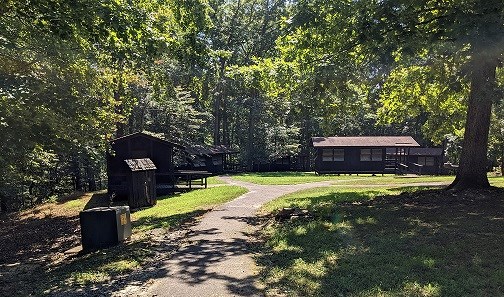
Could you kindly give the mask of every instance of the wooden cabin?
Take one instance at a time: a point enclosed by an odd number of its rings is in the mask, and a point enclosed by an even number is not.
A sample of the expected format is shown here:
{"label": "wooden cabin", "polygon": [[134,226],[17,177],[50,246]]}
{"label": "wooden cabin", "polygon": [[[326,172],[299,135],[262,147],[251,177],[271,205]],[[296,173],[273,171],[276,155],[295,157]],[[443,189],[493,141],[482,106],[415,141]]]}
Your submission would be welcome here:
{"label": "wooden cabin", "polygon": [[183,146],[162,139],[142,132],[138,132],[115,139],[110,142],[111,150],[107,157],[108,189],[109,195],[113,195],[120,199],[126,199],[129,193],[128,186],[128,177],[132,173],[125,160],[130,159],[142,159],[149,158],[155,166],[156,191],[157,195],[167,194],[173,188],[176,181],[174,174],[174,156],[177,150],[184,150]]}
{"label": "wooden cabin", "polygon": [[219,174],[224,172],[228,170],[229,166],[230,156],[239,152],[229,148],[223,145],[213,146],[209,146],[195,145],[186,148],[185,150],[187,163],[186,165],[180,167],[180,169],[185,169],[207,171],[213,174]]}
{"label": "wooden cabin", "polygon": [[[419,144],[410,136],[361,136],[357,137],[312,137],[311,142],[316,152],[314,168],[317,173],[394,173],[401,169],[401,166],[405,166],[410,148],[419,147]],[[387,158],[387,148],[395,150],[393,158]]]}

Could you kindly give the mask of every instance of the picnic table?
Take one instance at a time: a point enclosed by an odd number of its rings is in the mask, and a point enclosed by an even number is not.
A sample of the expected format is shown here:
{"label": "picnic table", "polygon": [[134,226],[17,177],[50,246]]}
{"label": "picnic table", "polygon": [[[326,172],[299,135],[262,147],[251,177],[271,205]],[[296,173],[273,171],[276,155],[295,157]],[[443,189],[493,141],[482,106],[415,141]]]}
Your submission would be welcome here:
{"label": "picnic table", "polygon": [[174,176],[176,180],[181,181],[190,189],[192,189],[192,188],[195,183],[195,181],[197,185],[204,186],[204,188],[207,188],[207,177],[212,176],[212,173],[208,172],[209,171],[193,170],[178,170],[174,172]]}

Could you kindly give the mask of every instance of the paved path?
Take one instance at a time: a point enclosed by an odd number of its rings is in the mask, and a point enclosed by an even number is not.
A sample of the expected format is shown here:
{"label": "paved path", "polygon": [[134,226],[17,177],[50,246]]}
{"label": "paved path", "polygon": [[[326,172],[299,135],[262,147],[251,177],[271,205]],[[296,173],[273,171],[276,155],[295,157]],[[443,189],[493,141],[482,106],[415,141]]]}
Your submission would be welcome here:
{"label": "paved path", "polygon": [[[333,186],[338,184],[330,181],[293,185],[260,185],[233,180],[229,177],[221,177],[229,184],[241,186],[247,188],[249,192],[221,206],[206,214],[198,225],[192,227],[187,243],[162,265],[159,276],[143,296],[189,296],[193,297],[202,296],[262,296],[261,292],[256,283],[257,268],[252,258],[252,254],[248,247],[248,234],[255,231],[255,226],[248,224],[255,215],[258,208],[265,203],[283,195],[304,189],[326,186]],[[397,185],[387,185],[400,187],[409,186],[431,186],[446,185],[445,181],[433,183],[416,183]],[[373,185],[341,185],[339,186],[364,187],[373,187]]]}
{"label": "paved path", "polygon": [[222,177],[227,183],[247,188],[249,192],[215,209],[204,216],[199,224],[193,227],[188,243],[179,250],[168,260],[164,264],[161,271],[165,275],[154,281],[153,285],[148,289],[146,296],[261,296],[256,280],[257,269],[247,246],[248,234],[254,231],[254,226],[247,223],[254,216],[257,209],[263,204],[285,194],[313,187],[330,186],[331,182],[322,182],[294,185],[259,185],[236,181],[228,177]]}

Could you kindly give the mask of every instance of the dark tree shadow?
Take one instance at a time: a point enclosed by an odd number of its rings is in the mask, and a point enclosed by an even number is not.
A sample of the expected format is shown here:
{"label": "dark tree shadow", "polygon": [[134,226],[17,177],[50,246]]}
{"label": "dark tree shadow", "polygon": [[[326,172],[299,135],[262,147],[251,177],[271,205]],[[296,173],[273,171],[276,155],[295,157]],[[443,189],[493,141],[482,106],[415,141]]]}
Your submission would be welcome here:
{"label": "dark tree shadow", "polygon": [[111,199],[107,192],[103,193],[97,193],[93,194],[89,201],[85,205],[83,210],[85,210],[98,207],[107,207],[113,205],[112,199]]}
{"label": "dark tree shadow", "polygon": [[251,255],[251,243],[247,239],[239,238],[231,238],[223,240],[219,239],[197,239],[204,235],[214,235],[220,233],[216,227],[192,233],[188,240],[193,242],[189,245],[179,250],[174,256],[177,260],[179,265],[182,269],[176,273],[185,282],[190,285],[194,285],[217,279],[225,281],[227,288],[235,296],[257,296],[261,294],[256,285],[256,278],[252,276],[243,277],[233,276],[226,271],[215,271],[213,268],[220,262],[226,261],[232,256]]}

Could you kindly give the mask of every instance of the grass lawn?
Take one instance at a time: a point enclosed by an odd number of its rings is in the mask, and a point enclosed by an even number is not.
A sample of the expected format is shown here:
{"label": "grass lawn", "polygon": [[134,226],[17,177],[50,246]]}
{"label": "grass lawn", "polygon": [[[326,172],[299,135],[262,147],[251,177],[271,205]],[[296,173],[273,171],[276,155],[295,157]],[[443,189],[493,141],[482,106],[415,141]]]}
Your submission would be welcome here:
{"label": "grass lawn", "polygon": [[207,178],[207,183],[209,186],[212,185],[223,185],[227,183],[225,182],[217,177],[218,176],[212,176]]}
{"label": "grass lawn", "polygon": [[132,213],[132,219],[134,231],[139,230],[143,231],[156,228],[168,228],[180,225],[183,221],[202,213],[213,206],[227,202],[247,192],[245,188],[234,186],[221,186],[204,189],[191,191],[186,193],[180,194],[173,196],[166,196],[158,199],[157,206]]}
{"label": "grass lawn", "polygon": [[[57,295],[67,292],[80,292],[70,296],[82,296],[109,295],[121,288],[126,284],[123,280],[128,277],[129,282],[144,281],[146,272],[139,270],[159,262],[161,257],[168,257],[171,249],[176,249],[174,231],[183,224],[202,214],[216,205],[224,203],[244,194],[247,190],[237,186],[220,186],[159,198],[156,206],[138,211],[132,213],[133,236],[131,240],[117,246],[85,254],[79,254],[68,257],[63,254],[66,250],[80,245],[78,212],[105,194],[98,193],[72,197],[63,201],[45,204],[31,210],[13,214],[7,218],[0,219],[0,235],[6,240],[0,241],[0,296]],[[142,271],[137,276],[134,271]]]}
{"label": "grass lawn", "polygon": [[248,173],[233,175],[233,179],[264,185],[280,185],[297,184],[324,181],[329,181],[335,184],[373,184],[373,185],[394,183],[417,183],[429,181],[430,182],[451,182],[455,178],[452,176],[399,176],[387,174],[383,176],[379,175],[374,176],[370,174],[350,175],[318,175],[313,172],[270,172],[266,173]]}
{"label": "grass lawn", "polygon": [[[313,172],[269,172],[265,173],[246,173],[234,175],[231,178],[238,180],[263,185],[283,185],[307,183],[311,182],[328,181],[336,185],[381,185],[408,184],[432,182],[449,183],[454,180],[455,176],[417,176],[413,175],[401,176],[389,174],[383,175],[378,175],[374,176],[370,174],[350,175],[318,175]],[[504,186],[504,177],[488,176],[492,185],[496,186],[500,185]]]}
{"label": "grass lawn", "polygon": [[[402,188],[398,185],[393,187],[348,188],[335,186],[307,190],[287,195],[269,203],[262,208],[262,213],[275,213],[283,207],[298,207],[308,209],[315,218],[290,220],[283,222],[270,221],[262,231],[262,237],[265,242],[262,253],[257,256],[257,261],[262,268],[261,277],[266,289],[266,296],[284,295],[289,296],[504,296],[504,257],[501,252],[504,239],[504,189],[473,191],[451,194],[437,190],[416,191],[415,187]],[[502,185],[503,178],[491,178],[493,185]]]}

